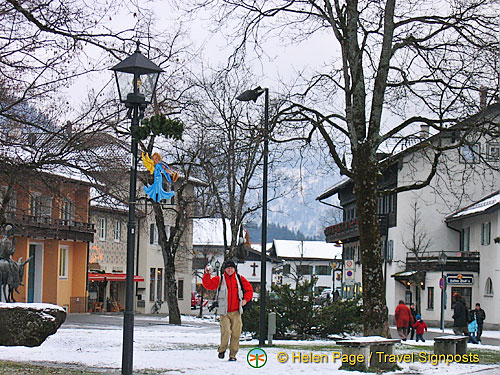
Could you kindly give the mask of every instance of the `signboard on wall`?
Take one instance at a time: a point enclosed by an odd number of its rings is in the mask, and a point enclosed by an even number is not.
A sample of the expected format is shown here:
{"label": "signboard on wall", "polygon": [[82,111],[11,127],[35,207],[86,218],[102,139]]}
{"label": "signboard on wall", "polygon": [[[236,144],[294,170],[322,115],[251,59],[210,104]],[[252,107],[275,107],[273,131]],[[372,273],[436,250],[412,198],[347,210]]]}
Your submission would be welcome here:
{"label": "signboard on wall", "polygon": [[447,274],[446,279],[447,277],[447,284],[458,285],[465,285],[469,284],[469,285],[474,283],[474,278],[473,274]]}

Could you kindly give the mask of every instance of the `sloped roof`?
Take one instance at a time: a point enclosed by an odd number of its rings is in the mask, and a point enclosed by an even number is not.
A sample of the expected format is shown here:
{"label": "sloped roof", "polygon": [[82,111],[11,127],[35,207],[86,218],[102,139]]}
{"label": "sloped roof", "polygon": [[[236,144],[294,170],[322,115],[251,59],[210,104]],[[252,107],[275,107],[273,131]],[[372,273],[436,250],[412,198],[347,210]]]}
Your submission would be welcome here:
{"label": "sloped roof", "polygon": [[342,247],[338,247],[331,243],[327,243],[323,241],[308,241],[286,240],[274,240],[273,245],[277,258],[293,258],[298,259],[302,258],[307,259],[327,259],[342,258]]}
{"label": "sloped roof", "polygon": [[[193,219],[193,246],[224,246],[224,240],[223,223],[221,218],[202,218],[198,219]],[[226,223],[227,241],[229,245],[231,241],[230,221],[226,218]]]}
{"label": "sloped roof", "polygon": [[464,208],[446,217],[446,221],[452,221],[473,215],[481,214],[494,207],[500,207],[500,190],[499,190]]}

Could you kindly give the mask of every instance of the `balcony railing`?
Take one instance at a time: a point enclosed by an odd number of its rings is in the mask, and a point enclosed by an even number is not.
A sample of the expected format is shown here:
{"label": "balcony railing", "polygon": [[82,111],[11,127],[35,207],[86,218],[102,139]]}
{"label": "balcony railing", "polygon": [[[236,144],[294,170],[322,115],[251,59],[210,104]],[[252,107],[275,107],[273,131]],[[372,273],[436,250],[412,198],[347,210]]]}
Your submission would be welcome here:
{"label": "balcony railing", "polygon": [[[359,237],[358,218],[349,221],[345,221],[325,228],[324,232],[326,237],[326,242],[331,243],[336,242],[340,240],[345,241],[343,240]],[[387,230],[388,220],[390,215],[379,215],[379,228],[381,235],[385,235]]]}
{"label": "balcony railing", "polygon": [[[462,252],[444,251],[447,256],[446,264],[443,267],[443,272],[460,271],[479,272],[480,260],[480,253],[476,251]],[[408,251],[406,258],[406,270],[415,270],[419,269],[427,271],[441,271],[441,266],[439,263],[439,258],[442,252],[426,252],[417,258],[414,253]]]}
{"label": "balcony railing", "polygon": [[28,215],[24,214],[9,215],[7,220],[13,223],[15,228],[15,234],[26,237],[47,239],[70,240],[86,242],[92,242],[95,231],[94,223],[80,222],[72,220],[56,219],[49,217]]}

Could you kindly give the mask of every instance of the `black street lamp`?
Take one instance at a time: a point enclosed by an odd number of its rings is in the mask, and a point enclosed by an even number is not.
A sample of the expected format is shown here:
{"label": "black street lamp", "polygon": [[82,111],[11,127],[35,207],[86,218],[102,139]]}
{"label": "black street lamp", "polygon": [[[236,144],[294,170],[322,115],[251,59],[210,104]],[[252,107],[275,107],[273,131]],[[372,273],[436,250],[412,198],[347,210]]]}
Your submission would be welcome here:
{"label": "black street lamp", "polygon": [[147,105],[151,103],[155,92],[159,74],[163,70],[140,53],[138,41],[136,52],[112,68],[115,73],[120,100],[129,109],[127,115],[131,122],[131,142],[132,162],[130,174],[129,209],[128,221],[127,246],[126,290],[123,333],[122,370],[122,374],[128,375],[133,373],[133,340],[134,318],[134,252],[136,225],[135,219],[136,189],[137,156],[138,148],[135,133]]}
{"label": "black street lamp", "polygon": [[260,309],[259,332],[259,346],[262,347],[265,345],[265,339],[266,335],[265,328],[265,308],[266,304],[265,300],[266,294],[266,253],[267,231],[267,194],[268,162],[268,139],[269,127],[268,123],[269,111],[269,92],[268,88],[261,88],[260,86],[254,89],[245,91],[235,98],[238,100],[247,102],[250,101],[256,102],[257,98],[263,93],[265,94],[265,117],[263,161],[263,192],[262,213],[261,260],[261,271],[260,294]]}
{"label": "black street lamp", "polygon": [[441,311],[440,324],[442,332],[444,333],[444,295],[446,287],[446,282],[444,278],[444,266],[446,265],[447,261],[447,255],[446,255],[443,250],[440,255],[438,260],[441,270],[441,278],[440,282],[441,294]]}

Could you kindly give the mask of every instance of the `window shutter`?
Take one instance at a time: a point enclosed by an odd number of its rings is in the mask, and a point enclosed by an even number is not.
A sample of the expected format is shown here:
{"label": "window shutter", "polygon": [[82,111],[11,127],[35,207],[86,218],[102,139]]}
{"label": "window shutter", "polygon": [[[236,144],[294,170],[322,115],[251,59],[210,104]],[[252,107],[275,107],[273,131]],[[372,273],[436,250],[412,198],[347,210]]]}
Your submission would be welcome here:
{"label": "window shutter", "polygon": [[154,236],[155,224],[150,224],[150,244],[153,244],[154,242]]}

